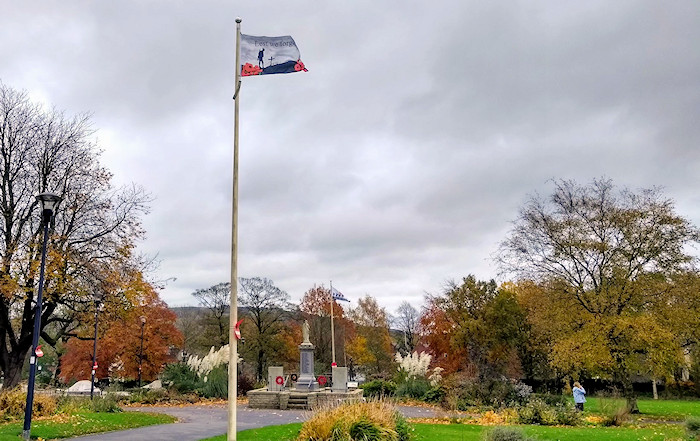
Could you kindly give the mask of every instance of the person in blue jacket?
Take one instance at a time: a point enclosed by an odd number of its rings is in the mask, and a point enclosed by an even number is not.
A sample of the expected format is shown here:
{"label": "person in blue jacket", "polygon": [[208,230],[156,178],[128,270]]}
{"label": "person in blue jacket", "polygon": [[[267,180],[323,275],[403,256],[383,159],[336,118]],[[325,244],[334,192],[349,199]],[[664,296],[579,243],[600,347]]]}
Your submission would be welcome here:
{"label": "person in blue jacket", "polygon": [[572,390],[574,398],[576,408],[580,411],[584,411],[584,404],[586,401],[585,396],[586,392],[579,382],[575,382]]}

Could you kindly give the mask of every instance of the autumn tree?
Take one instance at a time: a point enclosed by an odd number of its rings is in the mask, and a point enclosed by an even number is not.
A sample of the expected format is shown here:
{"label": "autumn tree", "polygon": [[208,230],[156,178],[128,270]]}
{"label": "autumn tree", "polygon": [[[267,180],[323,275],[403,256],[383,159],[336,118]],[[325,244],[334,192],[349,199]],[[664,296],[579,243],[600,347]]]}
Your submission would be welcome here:
{"label": "autumn tree", "polygon": [[524,376],[531,380],[546,382],[553,381],[557,383],[567,375],[555,369],[550,362],[551,349],[561,330],[559,318],[555,318],[568,313],[567,306],[556,302],[550,302],[555,291],[553,287],[535,283],[531,281],[520,281],[516,283],[508,282],[504,284],[507,290],[514,294],[517,302],[526,317],[523,327],[524,340],[519,349]]}
{"label": "autumn tree", "polygon": [[[97,378],[113,378],[138,379],[139,361],[142,365],[142,378],[148,382],[156,379],[165,363],[172,362],[183,343],[183,336],[175,326],[176,316],[160,298],[156,290],[148,283],[141,279],[139,287],[131,287],[141,290],[134,303],[124,308],[103,310],[103,316],[99,322],[99,332],[97,358],[98,369],[95,374]],[[87,331],[82,334],[69,339],[62,357],[60,378],[65,382],[89,378],[91,372],[93,352],[93,342]],[[141,317],[145,318],[143,329],[143,352],[141,352]]]}
{"label": "autumn tree", "polygon": [[375,298],[368,295],[359,299],[357,306],[348,312],[348,317],[354,322],[356,329],[356,335],[349,343],[347,349],[348,355],[353,358],[354,365],[368,374],[377,377],[388,377],[393,372],[393,350],[389,330],[389,319],[386,310],[379,306]]}
{"label": "autumn tree", "polygon": [[446,374],[450,374],[458,371],[464,367],[464,362],[466,359],[466,348],[460,347],[455,347],[452,343],[451,338],[454,328],[447,311],[435,296],[428,296],[426,300],[426,306],[420,318],[420,328],[423,341],[432,356],[434,365],[443,369]]}
{"label": "autumn tree", "polygon": [[30,101],[26,93],[16,91],[0,83],[0,366],[7,389],[17,384],[27,354],[31,348],[41,247],[40,208],[35,198],[36,193],[54,192],[63,198],[55,211],[55,221],[50,228],[49,250],[41,318],[41,336],[48,344],[54,344],[73,330],[76,316],[92,304],[91,279],[92,267],[112,261],[121,261],[142,234],[139,217],[146,209],[147,197],[141,189],[134,187],[115,189],[111,184],[111,173],[99,164],[99,152],[91,137],[93,132],[86,114],[70,118],[56,110],[47,111]]}
{"label": "autumn tree", "polygon": [[463,278],[461,285],[450,281],[441,295],[429,295],[427,299],[428,306],[421,320],[425,340],[437,364],[450,372],[459,370],[479,379],[495,379],[505,375],[512,378],[519,378],[521,374],[521,355],[519,350],[525,339],[524,331],[525,314],[519,306],[514,293],[505,288],[499,288],[495,281],[479,281],[473,275]]}
{"label": "autumn tree", "polygon": [[219,347],[228,344],[229,332],[229,317],[231,286],[229,282],[223,282],[205,289],[199,289],[192,294],[198,301],[199,305],[207,308],[207,313],[204,319],[204,331],[201,337],[204,341],[208,342],[210,347],[212,345]]}
{"label": "autumn tree", "polygon": [[[660,319],[676,338],[684,353],[696,353],[700,348],[700,273],[693,271],[674,274],[670,281],[663,302],[658,303],[658,315]],[[695,363],[700,363],[700,359],[696,359]]]}
{"label": "autumn tree", "polygon": [[404,301],[399,306],[393,321],[395,325],[402,334],[402,335],[397,344],[399,350],[404,355],[412,353],[418,343],[419,336],[420,318],[419,311],[408,302]]}
{"label": "autumn tree", "polygon": [[622,385],[630,410],[636,411],[636,400],[632,387],[632,376],[643,370],[642,361],[653,364],[655,375],[667,372],[679,355],[678,345],[669,329],[659,315],[667,301],[669,283],[676,274],[693,270],[693,259],[686,251],[687,246],[700,240],[697,228],[684,218],[676,214],[673,201],[663,197],[659,189],[655,188],[634,192],[628,189],[616,190],[610,180],[598,179],[584,187],[572,181],[557,181],[552,195],[548,199],[532,196],[521,209],[511,232],[501,245],[499,260],[504,271],[548,286],[551,299],[541,301],[542,305],[554,302],[562,312],[551,358],[553,365],[561,370],[575,374],[582,369],[611,378]]}
{"label": "autumn tree", "polygon": [[255,277],[253,278],[239,278],[240,287],[238,301],[241,308],[241,316],[245,319],[242,334],[245,339],[245,344],[240,348],[245,360],[251,360],[255,370],[256,379],[261,382],[266,376],[266,371],[270,361],[274,359],[274,354],[282,349],[282,342],[280,332],[285,328],[285,323],[293,307],[289,302],[290,298],[289,294],[274,285],[272,280],[265,278]]}

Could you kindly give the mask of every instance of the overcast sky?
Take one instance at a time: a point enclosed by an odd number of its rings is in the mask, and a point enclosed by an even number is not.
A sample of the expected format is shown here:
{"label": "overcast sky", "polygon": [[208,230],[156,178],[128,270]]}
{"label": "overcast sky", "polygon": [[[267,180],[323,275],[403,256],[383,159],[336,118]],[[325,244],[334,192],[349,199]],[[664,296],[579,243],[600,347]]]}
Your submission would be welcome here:
{"label": "overcast sky", "polygon": [[575,179],[583,184],[603,175],[632,188],[663,186],[665,195],[676,200],[678,213],[700,225],[700,4],[696,1],[432,1],[146,1],[20,1],[0,0],[0,81],[68,114],[91,111],[105,165],[114,172],[115,184],[140,183],[154,196],[151,213],[144,219],[148,237],[138,248],[161,259],[153,279],[170,279],[161,296],[172,306],[195,304],[191,292],[229,279],[230,252],[235,18],[240,15],[245,35],[293,36],[309,72],[244,78],[240,98],[240,227],[239,276],[270,278],[296,301],[314,284],[332,284],[352,300],[369,293],[392,313],[403,299],[420,307],[425,292],[438,293],[445,281],[473,274],[481,280],[498,276],[492,257],[528,194],[552,192],[551,179]]}

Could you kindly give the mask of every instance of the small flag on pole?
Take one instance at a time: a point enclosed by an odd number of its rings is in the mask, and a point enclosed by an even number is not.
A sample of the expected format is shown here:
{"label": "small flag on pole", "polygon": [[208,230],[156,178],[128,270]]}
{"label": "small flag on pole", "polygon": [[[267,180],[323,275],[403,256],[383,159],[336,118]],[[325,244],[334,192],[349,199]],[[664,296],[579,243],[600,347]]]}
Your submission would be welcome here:
{"label": "small flag on pole", "polygon": [[241,76],[246,76],[272,74],[290,73],[302,71],[308,71],[304,65],[300,58],[300,52],[291,36],[271,37],[259,37],[241,34],[240,50],[241,62]]}
{"label": "small flag on pole", "polygon": [[335,300],[350,302],[342,293],[334,288],[330,288],[332,289],[332,298]]}

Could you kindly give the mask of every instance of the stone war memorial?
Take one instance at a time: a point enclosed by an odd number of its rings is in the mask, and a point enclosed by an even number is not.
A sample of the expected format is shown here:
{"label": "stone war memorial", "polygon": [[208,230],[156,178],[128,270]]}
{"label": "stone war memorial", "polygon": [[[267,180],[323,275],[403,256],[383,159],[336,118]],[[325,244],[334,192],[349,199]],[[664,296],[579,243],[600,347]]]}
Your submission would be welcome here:
{"label": "stone war memorial", "polygon": [[249,391],[248,395],[250,408],[287,409],[311,409],[321,406],[327,406],[350,401],[358,401],[362,399],[363,389],[348,389],[347,376],[347,367],[332,367],[331,377],[330,381],[323,375],[316,376],[314,362],[314,346],[309,339],[309,325],[306,320],[302,326],[302,342],[299,346],[300,355],[299,374],[284,375],[283,367],[277,366],[268,368],[268,387]]}

